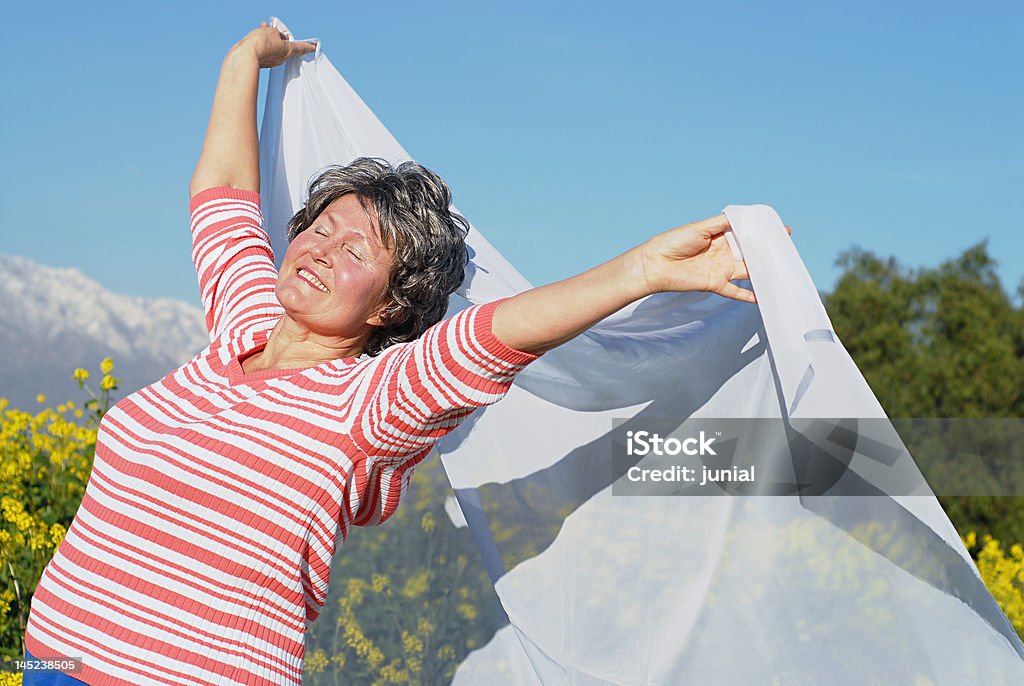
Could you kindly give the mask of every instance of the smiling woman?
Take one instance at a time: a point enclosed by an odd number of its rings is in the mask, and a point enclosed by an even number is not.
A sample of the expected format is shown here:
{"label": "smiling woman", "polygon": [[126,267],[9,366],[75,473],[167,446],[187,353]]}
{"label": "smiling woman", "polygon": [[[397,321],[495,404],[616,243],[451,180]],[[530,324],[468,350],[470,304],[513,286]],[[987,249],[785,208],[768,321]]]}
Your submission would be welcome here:
{"label": "smiling woman", "polygon": [[462,281],[467,258],[465,240],[469,223],[449,209],[452,197],[442,179],[413,161],[394,168],[381,160],[362,158],[345,167],[332,167],[320,174],[310,185],[308,203],[289,221],[289,242],[274,293],[288,315],[280,319],[265,350],[245,360],[245,371],[282,367],[311,366],[332,359],[377,354],[391,345],[414,340],[444,315],[450,295]]}
{"label": "smiling woman", "polygon": [[[355,195],[347,195],[328,206],[318,217],[316,228],[304,232],[291,242],[284,258],[275,291],[276,297],[289,315],[280,319],[261,358],[250,358],[248,368],[272,367],[281,362],[286,351],[304,350],[308,367],[329,359],[357,356],[364,350],[371,332],[385,323],[386,295],[394,252],[385,247]],[[318,336],[314,339],[303,334],[307,331]]]}
{"label": "smiling woman", "polygon": [[[394,169],[384,161],[361,158],[344,167],[336,166],[323,171],[310,184],[308,202],[289,222],[287,233],[291,242],[281,272],[288,273],[289,258],[302,247],[324,250],[332,238],[348,253],[347,258],[355,261],[372,274],[390,274],[386,292],[378,302],[369,303],[376,310],[375,327],[365,343],[368,354],[376,354],[390,345],[416,339],[432,324],[440,320],[447,309],[449,295],[461,284],[468,257],[465,241],[469,226],[465,219],[449,209],[453,198],[441,177],[413,162],[405,162]],[[326,256],[320,254],[317,259],[322,264]]]}
{"label": "smiling woman", "polygon": [[35,590],[25,640],[26,649],[41,659],[81,656],[80,676],[86,683],[301,684],[306,630],[319,616],[329,591],[331,560],[353,525],[374,526],[390,518],[406,492],[414,469],[436,442],[478,408],[501,400],[526,364],[634,300],[659,290],[705,290],[752,302],[753,294],[730,283],[747,275],[722,236],[729,223],[721,216],[673,229],[583,274],[497,302],[475,305],[442,322],[449,296],[461,282],[466,264],[466,221],[450,211],[451,195],[441,178],[413,162],[396,167],[372,158],[329,169],[312,182],[308,202],[288,223],[291,241],[279,272],[274,265],[270,241],[261,223],[255,107],[259,70],[314,50],[263,25],[233,47],[223,63],[203,150],[190,186],[193,253],[211,343],[204,351],[167,377],[117,403],[101,422],[92,472],[81,507]]}

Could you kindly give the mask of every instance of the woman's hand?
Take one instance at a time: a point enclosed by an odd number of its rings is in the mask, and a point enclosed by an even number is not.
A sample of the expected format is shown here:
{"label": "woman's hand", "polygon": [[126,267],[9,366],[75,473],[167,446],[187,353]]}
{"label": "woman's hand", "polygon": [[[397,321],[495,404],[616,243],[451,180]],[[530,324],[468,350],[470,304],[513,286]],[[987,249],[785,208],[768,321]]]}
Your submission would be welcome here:
{"label": "woman's hand", "polygon": [[653,237],[639,247],[641,277],[646,293],[669,291],[705,291],[748,302],[756,302],[754,294],[733,284],[732,280],[748,278],[745,262],[735,260],[724,233],[729,227],[728,219],[722,214],[705,220],[681,226]]}
{"label": "woman's hand", "polygon": [[260,68],[270,68],[283,64],[286,60],[295,55],[307,54],[314,51],[317,47],[314,43],[288,40],[286,36],[278,30],[268,26],[266,22],[262,22],[260,27],[256,28],[244,37],[236,47],[244,46],[254,51]]}
{"label": "woman's hand", "polygon": [[526,291],[500,302],[493,313],[492,328],[494,335],[511,347],[536,354],[543,353],[575,337],[594,324],[632,302],[651,294],[664,291],[706,291],[747,302],[757,302],[752,292],[734,285],[731,281],[748,278],[745,262],[735,260],[724,234],[729,225],[724,214],[710,219],[682,226],[655,236],[644,243],[601,265],[569,279]]}
{"label": "woman's hand", "polygon": [[[730,228],[726,215],[718,215],[705,220],[681,226],[653,237],[639,247],[639,268],[646,292],[653,293],[667,291],[704,291],[747,302],[757,302],[754,293],[731,282],[750,278],[745,263],[734,259],[732,251],[725,237],[725,231]],[[792,232],[787,226],[787,234]]]}
{"label": "woman's hand", "polygon": [[264,24],[252,31],[227,51],[213,98],[213,108],[196,171],[188,187],[188,196],[194,196],[206,188],[221,185],[259,192],[259,140],[256,134],[256,95],[259,88],[259,70],[282,65],[290,56],[309,53],[316,49],[316,44],[289,40],[279,31]]}
{"label": "woman's hand", "polygon": [[280,31],[264,24],[252,31],[230,49],[222,65],[202,151],[190,184],[190,197],[210,187],[225,186],[237,189],[260,191],[258,140],[256,120],[256,103],[260,68],[269,68],[284,63],[290,56],[311,53],[317,47],[312,43],[287,40]]}

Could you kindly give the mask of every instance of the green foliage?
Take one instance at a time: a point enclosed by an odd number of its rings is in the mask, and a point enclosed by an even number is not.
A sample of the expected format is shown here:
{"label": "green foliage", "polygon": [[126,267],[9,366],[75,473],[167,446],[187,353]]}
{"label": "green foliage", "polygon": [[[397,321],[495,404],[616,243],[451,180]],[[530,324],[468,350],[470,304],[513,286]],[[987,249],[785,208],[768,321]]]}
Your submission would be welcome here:
{"label": "green foliage", "polygon": [[[1016,306],[1000,283],[985,242],[967,249],[962,255],[935,268],[913,270],[902,267],[894,258],[883,259],[857,248],[842,254],[837,263],[845,269],[834,291],[823,299],[836,331],[890,417],[925,418],[1024,418],[1024,308]],[[1001,540],[1024,541],[1024,497],[990,496],[940,496],[940,501],[958,530],[980,532]],[[1024,298],[1024,282],[1019,291]]]}
{"label": "green foliage", "polygon": [[419,465],[408,495],[390,520],[378,528],[354,528],[333,561],[331,591],[322,614],[308,632],[305,682],[315,686],[326,684],[409,684],[413,686],[450,682],[456,668],[469,652],[485,644],[505,620],[491,584],[477,560],[478,554],[467,529],[454,527],[444,509],[445,497],[453,495],[439,459],[432,457]]}

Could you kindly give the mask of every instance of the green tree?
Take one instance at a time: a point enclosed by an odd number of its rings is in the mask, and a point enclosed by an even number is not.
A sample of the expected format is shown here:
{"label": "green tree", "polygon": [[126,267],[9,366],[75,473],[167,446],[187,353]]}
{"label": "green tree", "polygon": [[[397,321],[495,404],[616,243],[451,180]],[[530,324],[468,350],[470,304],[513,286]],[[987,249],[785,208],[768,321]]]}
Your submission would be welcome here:
{"label": "green tree", "polygon": [[[842,254],[837,262],[844,270],[833,292],[823,299],[836,331],[890,417],[941,418],[1024,418],[1024,308],[1015,304],[995,273],[995,264],[984,242],[968,248],[962,255],[935,268],[908,269],[891,257],[885,259],[856,248]],[[940,501],[958,530],[990,534],[997,539],[1012,542],[1024,541],[1024,497],[992,496],[940,496]],[[1024,298],[1024,283],[1019,292]]]}

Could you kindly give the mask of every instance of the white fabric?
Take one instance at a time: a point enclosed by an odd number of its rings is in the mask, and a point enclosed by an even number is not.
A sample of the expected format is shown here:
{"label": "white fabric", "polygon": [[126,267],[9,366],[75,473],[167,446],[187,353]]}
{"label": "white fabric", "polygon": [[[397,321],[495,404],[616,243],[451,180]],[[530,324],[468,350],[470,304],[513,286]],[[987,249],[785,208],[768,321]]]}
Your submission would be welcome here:
{"label": "white fabric", "polygon": [[[725,208],[733,228],[732,245],[745,257],[759,302],[757,307],[705,294],[660,294],[634,304],[529,366],[503,401],[475,415],[439,445],[442,460],[510,623],[460,665],[454,684],[607,684],[1024,683],[1024,647],[986,589],[952,525],[927,488],[912,496],[672,497],[612,496],[609,441],[613,418],[766,417],[884,418],[885,414],[833,331],[811,280],[774,210],[765,206]],[[303,201],[306,182],[320,167],[370,155],[400,162],[409,156],[320,52],[272,70],[261,139],[265,216],[279,256],[284,252],[283,225]],[[453,309],[518,293],[531,285],[473,228],[469,238],[472,262]],[[865,483],[880,484],[870,470],[850,466]],[[892,469],[917,472],[911,461]]]}

